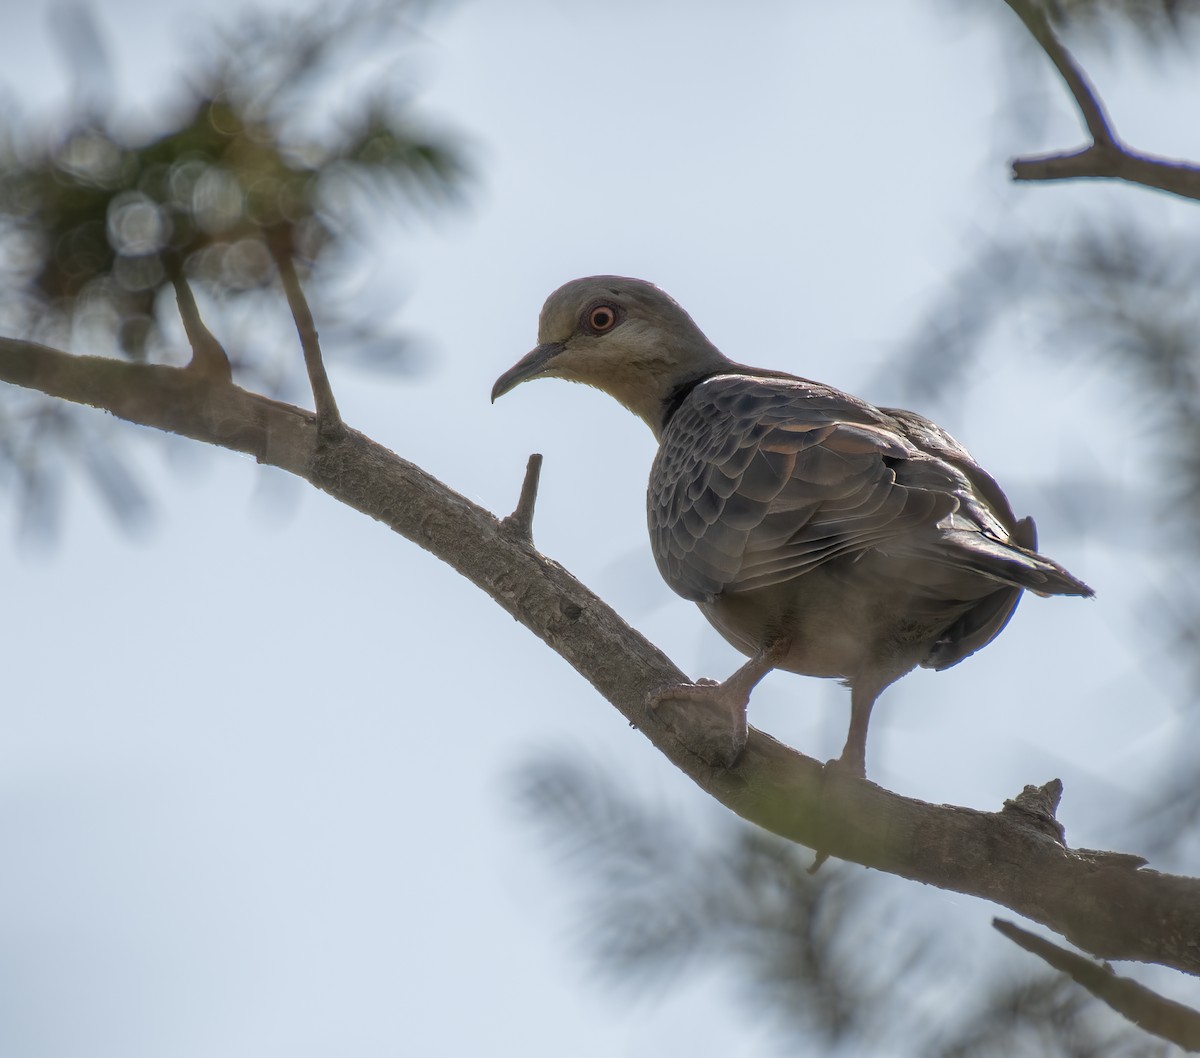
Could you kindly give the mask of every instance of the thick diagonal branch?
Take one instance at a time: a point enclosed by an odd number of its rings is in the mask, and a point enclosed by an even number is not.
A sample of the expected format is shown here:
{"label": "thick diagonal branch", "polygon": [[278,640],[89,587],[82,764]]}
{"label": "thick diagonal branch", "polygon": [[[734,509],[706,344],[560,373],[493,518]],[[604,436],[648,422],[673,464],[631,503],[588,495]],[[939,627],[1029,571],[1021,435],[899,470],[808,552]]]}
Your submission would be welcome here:
{"label": "thick diagonal branch", "polygon": [[1099,957],[1153,962],[1200,974],[1200,881],[1141,869],[1135,859],[1065,849],[1052,828],[1026,810],[990,812],[926,803],[899,796],[807,757],[752,729],[738,765],[728,769],[706,765],[691,749],[697,703],[646,710],[648,695],[664,685],[686,682],[686,675],[592,592],[481,508],[370,439],[348,428],[338,439],[321,439],[314,415],[227,384],[213,383],[178,369],[75,356],[19,340],[0,339],[0,380],[108,411],[122,418],[240,452],[291,472],[350,507],[375,518],[451,565],[569,662],[667,757],[709,794],[746,819],[793,841],[899,876],[994,901],[1046,926]]}

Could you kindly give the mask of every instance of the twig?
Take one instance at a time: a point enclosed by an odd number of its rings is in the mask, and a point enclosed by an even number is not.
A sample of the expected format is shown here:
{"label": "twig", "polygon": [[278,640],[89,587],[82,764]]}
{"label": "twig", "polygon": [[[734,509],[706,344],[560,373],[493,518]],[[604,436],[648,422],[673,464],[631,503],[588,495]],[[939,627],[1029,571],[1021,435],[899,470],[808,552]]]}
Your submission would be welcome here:
{"label": "twig", "polygon": [[1041,5],[1035,0],[1004,0],[1020,19],[1055,66],[1075,100],[1094,143],[1117,146],[1117,141],[1102,103],[1084,72],[1057,38]]}
{"label": "twig", "polygon": [[341,435],[344,427],[329,381],[323,361],[318,334],[312,314],[294,265],[290,236],[284,228],[270,233],[267,239],[297,330],[312,391],[321,435],[332,439]]}
{"label": "twig", "polygon": [[535,452],[529,458],[517,506],[512,514],[502,519],[502,525],[532,545],[532,525],[540,478],[543,456]]}
{"label": "twig", "polygon": [[1024,949],[1038,956],[1055,969],[1064,973],[1120,1014],[1148,1032],[1168,1040],[1189,1051],[1200,1050],[1200,1012],[1159,995],[1137,982],[1117,975],[1107,964],[1102,965],[1082,956],[1059,947],[1005,920],[993,919],[993,926],[1002,934]]}
{"label": "twig", "polygon": [[168,267],[169,275],[175,290],[178,308],[192,352],[192,358],[185,369],[214,380],[228,383],[232,381],[232,370],[228,356],[222,345],[203,322],[190,287],[179,268]]}
{"label": "twig", "polygon": [[1041,4],[1034,0],[1005,0],[1055,66],[1075,101],[1092,140],[1091,144],[1079,150],[1018,158],[1011,163],[1013,178],[1022,181],[1045,181],[1086,178],[1119,180],[1148,187],[1189,199],[1200,200],[1200,167],[1186,162],[1160,158],[1130,149],[1118,139],[1098,94],[1085,73],[1057,37]]}
{"label": "twig", "polygon": [[1187,163],[1158,158],[1134,151],[1121,145],[1107,146],[1094,144],[1079,151],[1015,159],[1012,163],[1013,178],[1023,181],[1048,181],[1083,178],[1115,179],[1152,188],[1192,200],[1200,200],[1200,167]]}

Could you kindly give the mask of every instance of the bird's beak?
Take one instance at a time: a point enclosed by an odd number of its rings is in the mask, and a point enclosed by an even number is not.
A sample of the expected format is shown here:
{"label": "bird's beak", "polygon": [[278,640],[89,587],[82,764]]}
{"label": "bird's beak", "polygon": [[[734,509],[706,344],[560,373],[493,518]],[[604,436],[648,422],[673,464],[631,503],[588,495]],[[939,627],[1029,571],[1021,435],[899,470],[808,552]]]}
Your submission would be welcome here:
{"label": "bird's beak", "polygon": [[492,390],[491,397],[492,402],[524,381],[540,374],[544,371],[549,361],[563,351],[564,344],[560,342],[538,345],[496,380]]}

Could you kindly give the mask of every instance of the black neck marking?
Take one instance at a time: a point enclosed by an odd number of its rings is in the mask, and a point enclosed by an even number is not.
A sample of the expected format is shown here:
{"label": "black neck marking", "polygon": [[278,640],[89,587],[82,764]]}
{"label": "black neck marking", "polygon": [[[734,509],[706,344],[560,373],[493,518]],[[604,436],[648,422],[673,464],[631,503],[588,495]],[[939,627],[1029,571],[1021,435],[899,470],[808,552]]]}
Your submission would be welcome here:
{"label": "black neck marking", "polygon": [[661,428],[664,430],[686,399],[698,385],[714,376],[710,373],[689,380],[679,385],[670,391],[662,403],[663,410],[661,422]]}

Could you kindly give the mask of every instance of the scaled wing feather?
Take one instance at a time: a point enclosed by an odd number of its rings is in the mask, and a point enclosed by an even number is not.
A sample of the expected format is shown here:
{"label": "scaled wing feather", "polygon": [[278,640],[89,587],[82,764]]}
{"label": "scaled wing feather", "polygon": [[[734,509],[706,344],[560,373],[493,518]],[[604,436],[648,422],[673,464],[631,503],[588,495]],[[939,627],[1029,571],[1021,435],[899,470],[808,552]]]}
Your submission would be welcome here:
{"label": "scaled wing feather", "polygon": [[[954,468],[920,452],[882,413],[838,391],[799,380],[731,375],[712,378],[692,391],[668,426],[650,479],[649,518],[655,554],[665,578],[681,595],[696,600],[791,580],[838,556],[866,550],[938,522],[959,506],[956,494],[966,483]],[[922,475],[930,480],[914,487],[898,484],[896,466],[911,461],[926,463]]]}

